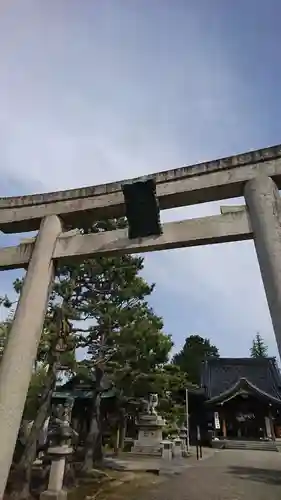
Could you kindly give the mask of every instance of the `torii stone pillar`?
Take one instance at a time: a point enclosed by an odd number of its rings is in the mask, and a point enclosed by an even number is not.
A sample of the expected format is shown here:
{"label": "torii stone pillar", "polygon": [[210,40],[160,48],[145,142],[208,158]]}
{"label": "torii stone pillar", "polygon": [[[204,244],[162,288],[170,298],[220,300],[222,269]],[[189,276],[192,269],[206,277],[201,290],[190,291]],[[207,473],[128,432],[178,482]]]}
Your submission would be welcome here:
{"label": "torii stone pillar", "polygon": [[278,188],[271,178],[265,175],[260,175],[247,182],[245,187],[244,194],[246,203],[250,217],[251,225],[253,232],[255,246],[264,286],[273,326],[280,357],[281,357],[281,202]]}
{"label": "torii stone pillar", "polygon": [[32,373],[33,365],[36,356],[42,330],[49,295],[54,276],[54,268],[52,257],[57,238],[62,231],[61,220],[56,216],[52,215],[43,219],[36,239],[33,252],[29,264],[6,348],[0,366],[0,500],[3,497],[23,412],[27,393]]}

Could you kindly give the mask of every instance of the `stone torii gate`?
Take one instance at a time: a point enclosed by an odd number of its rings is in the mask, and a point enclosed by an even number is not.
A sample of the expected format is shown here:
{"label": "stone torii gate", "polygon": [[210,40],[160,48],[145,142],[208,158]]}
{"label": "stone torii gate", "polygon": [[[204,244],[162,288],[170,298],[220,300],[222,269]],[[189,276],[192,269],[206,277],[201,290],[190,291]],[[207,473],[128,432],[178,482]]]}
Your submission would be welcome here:
{"label": "stone torii gate", "polygon": [[[0,199],[0,229],[5,233],[14,233],[38,230],[36,239],[23,242],[17,246],[0,249],[0,269],[28,268],[8,342],[0,366],[0,499],[3,496],[24,407],[25,401],[42,329],[46,307],[54,275],[54,263],[59,260],[94,257],[98,255],[106,255],[145,252],[242,240],[254,239],[255,245],[279,352],[281,356],[281,213],[278,188],[281,188],[281,145],[270,148],[155,174],[137,179],[66,191],[28,196]],[[123,216],[125,212],[125,204],[122,189],[122,184],[154,178],[156,182],[156,192],[161,210],[241,196],[245,196],[246,206],[238,207],[224,207],[219,215],[163,224],[163,235],[133,240],[128,239],[126,229],[97,234],[80,235],[72,231],[63,233],[63,229],[74,229],[79,226],[78,221],[89,217],[91,221]]]}

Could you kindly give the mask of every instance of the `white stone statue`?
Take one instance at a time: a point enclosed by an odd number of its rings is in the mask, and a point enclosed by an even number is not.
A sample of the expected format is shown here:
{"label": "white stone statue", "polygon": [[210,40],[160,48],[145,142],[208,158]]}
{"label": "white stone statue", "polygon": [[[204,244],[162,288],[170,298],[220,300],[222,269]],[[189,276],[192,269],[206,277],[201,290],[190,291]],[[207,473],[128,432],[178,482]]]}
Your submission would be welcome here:
{"label": "white stone statue", "polygon": [[158,405],[158,394],[154,393],[152,393],[149,395],[147,411],[149,413],[147,414],[158,416],[158,414],[156,410],[156,408]]}
{"label": "white stone statue", "polygon": [[158,414],[156,410],[158,403],[158,394],[154,393],[150,393],[146,400],[142,400],[143,408],[142,406],[143,413],[140,414],[137,422],[138,432],[138,437],[133,446],[131,452],[138,455],[150,455],[160,457],[162,457],[162,443],[163,437],[162,430],[164,426],[163,419]]}

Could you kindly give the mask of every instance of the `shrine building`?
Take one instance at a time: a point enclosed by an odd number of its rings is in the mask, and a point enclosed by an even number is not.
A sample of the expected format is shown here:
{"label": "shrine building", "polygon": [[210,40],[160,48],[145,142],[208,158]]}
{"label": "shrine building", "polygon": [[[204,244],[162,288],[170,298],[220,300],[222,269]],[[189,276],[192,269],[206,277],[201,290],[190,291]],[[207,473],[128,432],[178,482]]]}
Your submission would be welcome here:
{"label": "shrine building", "polygon": [[275,358],[210,358],[203,363],[201,390],[204,392],[205,406],[208,416],[208,425],[213,431],[213,440],[274,440],[281,437],[281,376]]}

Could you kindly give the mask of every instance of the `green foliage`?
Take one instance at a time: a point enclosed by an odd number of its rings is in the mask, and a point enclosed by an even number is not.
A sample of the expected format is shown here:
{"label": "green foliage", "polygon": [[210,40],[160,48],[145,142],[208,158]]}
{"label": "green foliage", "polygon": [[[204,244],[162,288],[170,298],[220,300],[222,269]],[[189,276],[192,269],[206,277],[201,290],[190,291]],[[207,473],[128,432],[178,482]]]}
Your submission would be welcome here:
{"label": "green foliage", "polygon": [[2,306],[7,309],[10,309],[11,308],[13,304],[9,299],[6,294],[4,297],[0,297],[0,306]]}
{"label": "green foliage", "polygon": [[28,420],[34,420],[37,414],[39,408],[40,402],[39,396],[43,389],[45,385],[47,376],[47,371],[46,366],[42,365],[38,365],[33,372],[26,401],[24,412],[24,418]]}
{"label": "green foliage", "polygon": [[200,385],[202,362],[206,359],[210,357],[219,357],[219,352],[216,346],[212,345],[209,339],[205,339],[197,335],[192,335],[187,337],[184,345],[180,352],[176,354],[173,359],[173,363],[179,366],[181,370],[185,372],[188,376],[189,381],[194,384]]}
{"label": "green foliage", "polygon": [[264,358],[268,356],[268,347],[259,333],[258,332],[252,342],[252,346],[250,350],[250,354],[252,358],[257,358],[262,357]]}
{"label": "green foliage", "polygon": [[12,320],[10,316],[8,316],[6,320],[0,323],[0,360],[2,356],[6,345],[9,333],[11,326],[11,322]]}
{"label": "green foliage", "polygon": [[187,374],[180,369],[180,367],[174,364],[168,364],[163,367],[162,392],[159,391],[160,398],[159,401],[159,410],[161,414],[167,421],[169,426],[175,428],[175,426],[180,426],[185,420],[185,390],[193,385],[189,382]]}
{"label": "green foliage", "polygon": [[116,385],[124,396],[129,397],[144,397],[150,392],[160,392],[163,381],[163,364],[167,363],[172,344],[171,338],[162,332],[163,324],[161,318],[155,315],[151,308],[145,303],[140,302],[132,307],[128,306],[119,312],[119,323],[116,329],[110,332],[107,338],[108,347],[113,348],[113,353],[107,365],[107,370],[111,375]]}
{"label": "green foliage", "polygon": [[[92,362],[92,366],[103,365],[103,369],[111,375],[117,385],[124,394],[130,395],[142,395],[154,387],[155,370],[168,361],[168,356],[172,346],[171,338],[163,333],[163,323],[161,318],[154,314],[147,301],[154,288],[154,284],[150,285],[139,275],[144,265],[144,259],[138,256],[124,255],[111,257],[99,257],[87,260],[80,264],[73,263],[63,266],[58,269],[56,281],[51,300],[55,302],[68,295],[68,309],[69,317],[77,321],[74,330],[79,340],[79,345],[85,348]],[[84,228],[84,232],[98,232],[126,227],[125,219],[119,220],[101,221],[89,229]]]}

